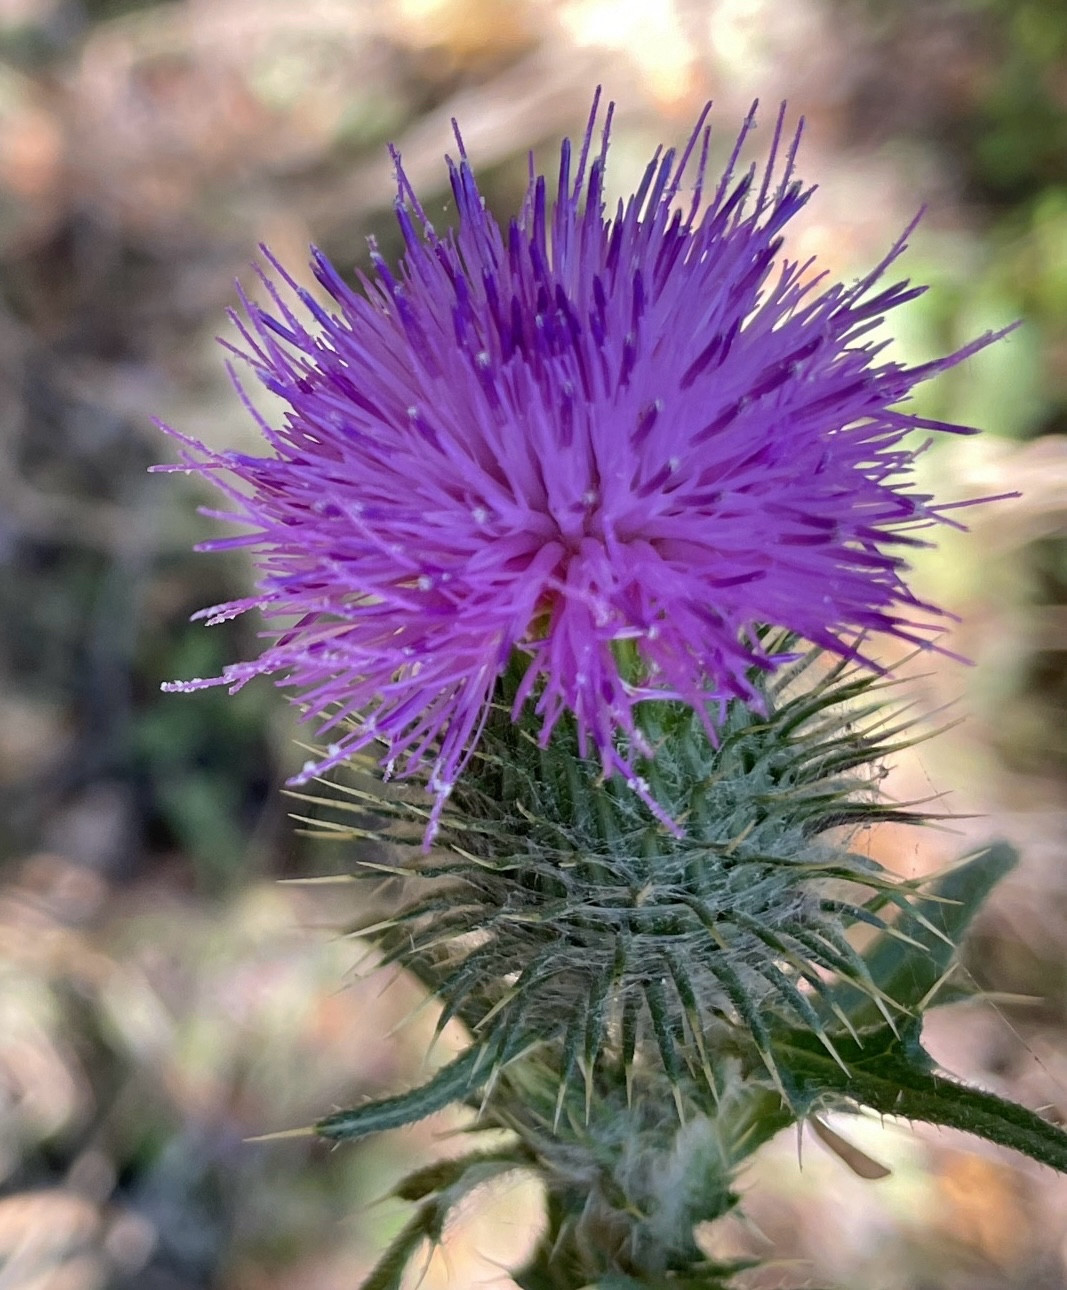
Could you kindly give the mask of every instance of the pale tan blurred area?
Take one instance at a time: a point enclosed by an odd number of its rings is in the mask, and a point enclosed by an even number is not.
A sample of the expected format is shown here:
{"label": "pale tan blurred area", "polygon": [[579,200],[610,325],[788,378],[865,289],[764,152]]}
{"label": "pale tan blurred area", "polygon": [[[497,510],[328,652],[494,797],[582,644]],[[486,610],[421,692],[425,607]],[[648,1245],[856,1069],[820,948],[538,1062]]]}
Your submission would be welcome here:
{"label": "pale tan blurred area", "polygon": [[[899,323],[901,353],[918,361],[1022,316],[1023,328],[925,395],[925,413],[988,426],[991,435],[939,445],[923,461],[922,481],[945,500],[1021,491],[1023,497],[953,514],[971,527],[920,559],[917,585],[964,620],[945,642],[977,666],[928,655],[911,666],[916,709],[963,723],[894,767],[891,790],[905,800],[946,793],[944,831],[885,831],[861,843],[902,873],[928,872],[994,835],[1016,842],[1024,861],[982,919],[966,962],[983,988],[1013,998],[948,1008],[929,1029],[931,1049],[953,1071],[1061,1117],[1067,1112],[1067,864],[1064,853],[1067,755],[1067,20],[1059,0],[474,0],[111,0],[0,0],[0,542],[5,608],[0,624],[0,801],[6,814],[0,908],[0,1290],[352,1290],[403,1220],[400,1205],[374,1203],[428,1152],[460,1150],[455,1117],[333,1152],[305,1137],[246,1142],[420,1080],[434,1018],[409,983],[371,972],[343,930],[364,896],[346,886],[279,886],[276,879],[344,869],[343,857],[295,838],[279,785],[300,759],[287,706],[269,684],[240,696],[160,697],[160,680],[211,672],[256,647],[251,623],[206,636],[187,614],[248,587],[243,562],[188,554],[206,530],[194,484],[143,472],[169,452],[152,415],[211,442],[251,450],[257,432],[228,384],[215,338],[262,241],[295,273],[315,241],[345,270],[365,262],[368,233],[393,253],[391,139],[434,221],[450,218],[444,166],[454,116],[495,209],[505,215],[522,194],[528,148],[550,169],[560,136],[581,134],[596,83],[618,102],[610,191],[630,189],[657,142],[683,143],[705,99],[714,98],[719,159],[757,96],[764,140],[780,99],[808,120],[800,172],[821,187],[795,228],[789,252],[848,278],[876,263],[921,203],[929,208],[902,272],[934,287]],[[861,1183],[812,1139],[776,1142],[745,1179],[748,1217],[708,1235],[717,1250],[776,1260],[750,1286],[832,1285],[887,1290],[1053,1290],[1067,1285],[1067,1186],[1051,1174],[957,1136],[840,1118],[834,1126],[894,1171],[886,1183]],[[505,1287],[537,1224],[537,1194],[519,1177],[471,1203],[411,1286]]]}

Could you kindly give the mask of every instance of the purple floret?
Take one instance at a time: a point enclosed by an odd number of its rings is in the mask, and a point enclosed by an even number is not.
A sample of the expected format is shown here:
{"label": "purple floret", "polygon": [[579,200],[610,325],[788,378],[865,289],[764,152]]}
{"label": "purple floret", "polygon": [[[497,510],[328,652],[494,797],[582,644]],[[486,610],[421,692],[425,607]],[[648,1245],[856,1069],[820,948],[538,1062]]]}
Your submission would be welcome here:
{"label": "purple floret", "polygon": [[989,335],[942,359],[911,368],[885,358],[874,332],[886,314],[925,289],[882,279],[904,248],[907,231],[869,275],[846,288],[780,255],[782,229],[812,195],[793,177],[799,127],[781,161],[784,112],[779,114],[765,167],[735,174],[751,115],[713,192],[709,192],[707,108],[681,155],[657,150],[634,196],[608,216],[603,193],[611,108],[595,155],[596,100],[577,160],[564,141],[555,196],[533,166],[522,212],[503,229],[486,209],[457,130],[460,162],[447,162],[460,223],[456,232],[437,236],[395,155],[404,257],[391,269],[371,245],[373,273],[351,289],[318,251],[312,270],[335,304],[326,310],[268,255],[283,289],[266,280],[275,313],[244,300],[240,356],[289,409],[278,428],[260,422],[271,456],[215,452],[181,435],[183,464],[209,475],[231,500],[227,515],[252,531],[203,548],[251,546],[259,576],[256,596],[198,614],[214,623],[256,607],[274,628],[259,659],[227,667],[222,677],[168,684],[180,691],[276,673],[333,744],[295,779],[300,783],[377,741],[388,773],[425,776],[435,802],[428,840],[447,795],[473,753],[499,677],[516,654],[525,669],[514,711],[533,703],[545,742],[564,713],[573,717],[582,750],[626,777],[662,819],[633,761],[653,754],[640,733],[639,703],[650,698],[682,700],[700,713],[712,737],[725,700],[759,701],[753,675],[782,661],[764,650],[760,627],[773,624],[847,658],[874,632],[930,646],[941,614],[908,591],[903,551],[921,544],[915,529],[949,520],[908,481],[916,452],[903,441],[913,430],[967,431],[900,410],[913,387],[989,343]]}

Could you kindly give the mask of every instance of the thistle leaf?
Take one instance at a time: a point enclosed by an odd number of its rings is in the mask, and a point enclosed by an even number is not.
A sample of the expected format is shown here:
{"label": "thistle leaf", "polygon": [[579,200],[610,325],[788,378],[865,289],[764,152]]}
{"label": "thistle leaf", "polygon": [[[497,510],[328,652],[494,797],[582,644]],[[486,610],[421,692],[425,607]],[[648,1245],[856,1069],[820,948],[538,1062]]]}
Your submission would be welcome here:
{"label": "thistle leaf", "polygon": [[915,1022],[900,1040],[886,1027],[864,1037],[864,1048],[852,1054],[847,1075],[804,1031],[776,1039],[774,1053],[782,1069],[788,1072],[808,1108],[827,1103],[827,1099],[844,1099],[883,1114],[959,1129],[1001,1146],[1005,1146],[1060,1171],[1067,1172],[1067,1132],[1023,1107],[933,1071],[930,1059],[918,1043],[918,1026]]}
{"label": "thistle leaf", "polygon": [[401,1290],[405,1282],[407,1268],[416,1251],[425,1240],[432,1240],[432,1228],[436,1213],[436,1206],[428,1204],[416,1212],[390,1245],[367,1279],[362,1282],[359,1290]]}
{"label": "thistle leaf", "polygon": [[[993,888],[1017,863],[1016,853],[1008,844],[999,841],[967,857],[932,884],[928,891],[913,900],[924,921],[902,915],[902,922],[915,924],[906,930],[917,946],[886,932],[877,937],[864,956],[869,978],[882,994],[910,1013],[927,1001],[938,1002],[937,991],[953,963],[955,949],[973,918]],[[870,995],[848,981],[840,981],[827,998],[843,1010],[857,1029],[880,1024],[882,1016]]]}
{"label": "thistle leaf", "polygon": [[391,1195],[412,1202],[420,1201],[433,1194],[452,1194],[457,1187],[461,1187],[461,1193],[455,1193],[454,1198],[487,1180],[529,1166],[531,1162],[519,1147],[509,1147],[498,1151],[477,1152],[462,1157],[437,1161],[408,1175],[395,1186]]}
{"label": "thistle leaf", "polygon": [[334,1113],[316,1123],[315,1130],[319,1136],[334,1140],[353,1140],[390,1129],[412,1124],[462,1099],[488,1079],[493,1067],[480,1047],[473,1046],[438,1071],[428,1082],[408,1092],[371,1101],[360,1107]]}
{"label": "thistle leaf", "polygon": [[480,1153],[457,1159],[437,1162],[408,1176],[397,1185],[392,1194],[403,1199],[424,1201],[389,1247],[360,1290],[399,1290],[407,1283],[405,1273],[415,1252],[424,1241],[436,1244],[441,1241],[449,1214],[470,1191],[484,1183],[522,1167],[527,1163],[515,1149],[505,1151]]}

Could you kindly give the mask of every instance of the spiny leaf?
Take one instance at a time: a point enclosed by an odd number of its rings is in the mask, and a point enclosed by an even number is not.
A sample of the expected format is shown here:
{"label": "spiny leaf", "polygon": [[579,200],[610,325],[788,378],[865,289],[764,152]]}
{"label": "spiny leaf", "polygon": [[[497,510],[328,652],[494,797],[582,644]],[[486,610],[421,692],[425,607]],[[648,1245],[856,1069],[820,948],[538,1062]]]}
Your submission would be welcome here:
{"label": "spiny leaf", "polygon": [[436,1244],[441,1241],[449,1214],[467,1193],[486,1182],[529,1164],[522,1157],[520,1147],[501,1151],[480,1153],[454,1160],[439,1161],[410,1175],[395,1187],[393,1194],[402,1199],[424,1201],[390,1246],[369,1277],[361,1286],[361,1290],[401,1290],[410,1261],[424,1240]]}
{"label": "spiny leaf", "polygon": [[1067,1172],[1067,1132],[1024,1107],[934,1072],[917,1042],[917,1027],[903,1040],[897,1040],[885,1026],[878,1034],[865,1033],[863,1055],[848,1063],[847,1074],[823,1052],[812,1047],[809,1034],[794,1031],[791,1036],[775,1036],[775,1057],[800,1090],[802,1102],[809,1108],[834,1098],[844,1098],[882,1114],[959,1129],[999,1145],[1006,1146],[1062,1172]]}
{"label": "spiny leaf", "polygon": [[448,1192],[458,1184],[464,1183],[466,1191],[478,1185],[488,1178],[531,1166],[531,1161],[518,1145],[495,1151],[480,1152],[457,1158],[437,1161],[408,1175],[395,1186],[391,1194],[400,1199],[414,1202],[422,1200],[430,1194]]}
{"label": "spiny leaf", "polygon": [[[884,997],[888,997],[907,1010],[918,1006],[944,977],[953,960],[955,950],[970,923],[992,889],[1017,863],[1016,853],[1007,843],[996,842],[965,858],[931,885],[929,895],[915,900],[926,921],[934,926],[932,930],[922,924],[909,928],[909,933],[919,945],[919,949],[883,932],[863,956],[870,977]],[[832,1000],[847,1013],[857,1028],[879,1024],[878,1011],[869,996],[845,979],[833,987]]]}
{"label": "spiny leaf", "polygon": [[419,1209],[407,1223],[378,1262],[366,1280],[362,1282],[360,1290],[402,1290],[408,1266],[415,1252],[426,1240],[431,1239],[434,1222],[436,1218],[436,1206],[431,1203]]}
{"label": "spiny leaf", "polygon": [[438,1071],[428,1082],[408,1092],[371,1101],[363,1106],[335,1113],[319,1121],[314,1128],[320,1136],[335,1140],[354,1140],[376,1133],[414,1123],[462,1099],[488,1078],[492,1063],[484,1064],[485,1055],[478,1046],[473,1046]]}

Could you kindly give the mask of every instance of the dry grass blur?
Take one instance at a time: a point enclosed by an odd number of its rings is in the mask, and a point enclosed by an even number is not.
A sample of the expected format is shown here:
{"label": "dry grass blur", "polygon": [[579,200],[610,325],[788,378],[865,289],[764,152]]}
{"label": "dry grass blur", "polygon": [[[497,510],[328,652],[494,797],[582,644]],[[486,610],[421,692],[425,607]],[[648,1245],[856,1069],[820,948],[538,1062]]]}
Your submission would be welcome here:
{"label": "dry grass blur", "polygon": [[[882,832],[868,844],[904,871],[932,868],[995,833],[1017,842],[1025,861],[979,926],[967,962],[982,986],[1031,1001],[957,1006],[931,1026],[931,1047],[954,1071],[1061,1115],[1067,1112],[1067,670],[1067,15],[1054,0],[374,0],[0,0],[0,806],[0,1288],[18,1290],[350,1290],[400,1220],[397,1209],[372,1204],[426,1149],[450,1150],[449,1121],[333,1153],[307,1138],[245,1141],[417,1079],[431,1023],[409,984],[366,975],[359,946],[340,936],[356,898],[347,887],[278,886],[276,880],[344,866],[295,837],[279,787],[296,759],[290,714],[269,684],[239,696],[161,697],[160,679],[210,673],[251,650],[251,623],[204,631],[185,622],[192,609],[242,593],[248,571],[240,561],[189,554],[204,528],[193,483],[144,473],[166,451],[152,414],[216,443],[251,444],[253,431],[227,384],[214,337],[261,240],[295,268],[313,240],[345,268],[363,259],[366,234],[394,248],[387,140],[395,140],[429,209],[448,219],[442,164],[454,116],[500,210],[521,191],[528,148],[547,156],[562,134],[580,131],[596,81],[619,102],[612,183],[624,190],[656,141],[681,138],[708,96],[728,137],[754,98],[789,101],[810,122],[801,169],[822,186],[797,246],[846,276],[875,261],[922,201],[930,208],[906,269],[936,288],[907,314],[906,351],[925,355],[1021,315],[1027,326],[928,394],[929,412],[988,426],[992,434],[933,450],[925,467],[940,494],[1023,492],[1022,499],[971,513],[971,528],[922,564],[923,585],[964,617],[954,643],[977,667],[940,663],[914,689],[928,709],[953,701],[966,722],[894,770],[902,798],[950,789],[955,833]],[[847,1121],[839,1127],[894,1170],[885,1184],[860,1183],[814,1142],[776,1144],[751,1173],[751,1226],[723,1227],[716,1242],[782,1260],[753,1286],[860,1285],[883,1290],[1056,1290],[1067,1285],[1067,1184],[1048,1173],[951,1135]],[[476,1206],[427,1269],[426,1286],[506,1286],[537,1205],[519,1183]]]}

